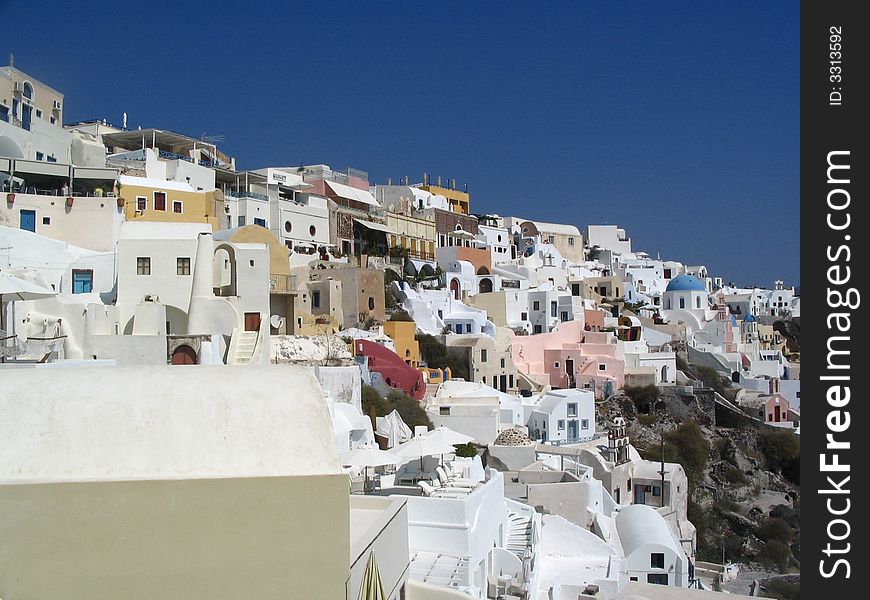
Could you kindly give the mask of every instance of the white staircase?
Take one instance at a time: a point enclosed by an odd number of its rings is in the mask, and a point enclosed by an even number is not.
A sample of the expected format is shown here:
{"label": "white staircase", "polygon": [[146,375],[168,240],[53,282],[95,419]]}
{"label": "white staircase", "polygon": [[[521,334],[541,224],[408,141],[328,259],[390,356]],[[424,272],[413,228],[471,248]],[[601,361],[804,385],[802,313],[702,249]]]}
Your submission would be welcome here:
{"label": "white staircase", "polygon": [[235,347],[235,351],[233,355],[231,364],[240,365],[250,364],[257,345],[259,333],[256,331],[238,331]]}
{"label": "white staircase", "polygon": [[518,558],[522,560],[527,548],[531,544],[532,528],[532,515],[528,514],[526,515],[509,511],[508,518],[508,526],[505,544],[505,549],[514,554]]}

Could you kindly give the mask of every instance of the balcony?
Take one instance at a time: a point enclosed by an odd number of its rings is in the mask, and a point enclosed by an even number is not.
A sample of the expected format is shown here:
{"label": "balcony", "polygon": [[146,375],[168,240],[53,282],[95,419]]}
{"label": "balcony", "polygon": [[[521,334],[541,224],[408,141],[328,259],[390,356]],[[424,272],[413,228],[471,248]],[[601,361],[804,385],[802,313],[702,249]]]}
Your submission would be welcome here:
{"label": "balcony", "polygon": [[236,198],[250,198],[260,200],[268,201],[269,199],[268,195],[252,192],[228,190],[224,192],[225,196]]}
{"label": "balcony", "polygon": [[277,294],[297,294],[297,290],[296,275],[270,274],[270,293]]}

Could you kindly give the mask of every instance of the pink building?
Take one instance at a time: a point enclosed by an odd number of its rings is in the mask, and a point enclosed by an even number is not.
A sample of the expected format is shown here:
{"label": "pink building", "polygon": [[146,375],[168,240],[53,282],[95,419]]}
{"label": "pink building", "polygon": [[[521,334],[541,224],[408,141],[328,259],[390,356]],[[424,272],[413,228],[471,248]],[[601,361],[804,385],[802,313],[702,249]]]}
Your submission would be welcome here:
{"label": "pink building", "polygon": [[354,343],[355,351],[357,355],[368,357],[368,366],[369,370],[380,374],[383,378],[385,384],[391,388],[398,389],[419,401],[423,399],[426,389],[426,385],[423,374],[421,371],[406,364],[404,360],[388,348],[369,340],[357,339]]}
{"label": "pink building", "polygon": [[585,331],[581,321],[567,321],[560,324],[556,331],[528,336],[516,336],[512,338],[512,358],[519,371],[525,373],[542,385],[549,385],[555,388],[583,388],[594,389],[596,396],[602,397],[624,385],[624,361],[618,358],[616,340],[612,334],[604,332]]}

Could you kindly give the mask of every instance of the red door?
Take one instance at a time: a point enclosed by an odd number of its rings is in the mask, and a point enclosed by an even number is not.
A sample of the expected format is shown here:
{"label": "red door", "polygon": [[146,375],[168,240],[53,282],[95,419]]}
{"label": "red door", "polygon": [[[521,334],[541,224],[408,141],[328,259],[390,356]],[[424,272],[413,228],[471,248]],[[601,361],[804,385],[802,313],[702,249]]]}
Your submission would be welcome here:
{"label": "red door", "polygon": [[245,313],[245,331],[259,331],[261,322],[261,317],[260,313]]}
{"label": "red door", "polygon": [[180,365],[197,364],[197,359],[196,352],[190,347],[186,345],[182,345],[175,349],[172,355],[171,362],[174,365]]}

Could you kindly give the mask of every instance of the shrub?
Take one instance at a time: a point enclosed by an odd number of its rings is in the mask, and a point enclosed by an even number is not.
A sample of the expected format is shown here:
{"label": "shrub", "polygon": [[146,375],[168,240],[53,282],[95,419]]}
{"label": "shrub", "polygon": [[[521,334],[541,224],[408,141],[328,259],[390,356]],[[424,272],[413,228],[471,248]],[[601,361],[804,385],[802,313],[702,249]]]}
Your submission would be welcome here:
{"label": "shrub", "polygon": [[769,467],[774,471],[781,472],[784,467],[789,466],[791,462],[799,459],[800,453],[800,437],[789,431],[761,431],[757,437],[757,446],[764,456]]}
{"label": "shrub", "polygon": [[389,319],[391,321],[413,322],[413,318],[409,314],[408,312],[403,309],[399,308],[392,313]]}
{"label": "shrub", "polygon": [[766,542],[777,541],[787,545],[792,541],[794,534],[792,527],[785,521],[780,518],[771,517],[766,519],[759,527],[757,533],[760,538]]}
{"label": "shrub", "polygon": [[363,414],[370,415],[373,409],[376,416],[384,416],[390,412],[388,409],[389,404],[387,402],[374,387],[363,384],[361,390],[361,397]]}
{"label": "shrub", "polygon": [[393,410],[397,410],[405,423],[413,430],[414,426],[424,425],[431,429],[433,427],[432,423],[421,404],[418,401],[398,390],[394,390],[389,392],[386,399],[388,406],[387,414]]}
{"label": "shrub", "polygon": [[730,465],[725,471],[725,479],[730,483],[736,487],[742,487],[748,485],[750,482],[744,473],[739,469]]}
{"label": "shrub", "polygon": [[723,396],[727,393],[726,389],[731,387],[731,383],[729,379],[725,377],[713,368],[704,366],[694,366],[695,374],[704,384],[707,387],[711,388]]}
{"label": "shrub", "polygon": [[779,541],[774,540],[766,542],[758,556],[759,561],[766,565],[777,569],[781,572],[785,572],[790,562],[791,553],[787,545]]}
{"label": "shrub", "polygon": [[474,457],[478,454],[475,445],[469,443],[463,444],[455,445],[456,451],[455,453],[457,457]]}
{"label": "shrub", "polygon": [[658,417],[654,414],[638,414],[637,417],[639,423],[644,426],[647,427],[654,425],[658,421]]}
{"label": "shrub", "polygon": [[644,386],[626,386],[622,389],[633,401],[638,412],[646,414],[649,414],[661,396],[661,390],[655,385],[648,385]]}
{"label": "shrub", "polygon": [[419,342],[421,357],[429,368],[450,368],[452,376],[456,378],[460,378],[468,380],[469,376],[468,365],[461,355],[454,354],[449,352],[447,347],[432,336],[427,334],[417,334],[415,339]]}
{"label": "shrub", "polygon": [[770,579],[763,587],[765,596],[768,596],[777,600],[800,600],[800,584],[796,582],[789,582],[783,579]]}
{"label": "shrub", "polygon": [[685,471],[691,487],[696,487],[703,477],[709,460],[710,446],[698,424],[693,421],[686,420],[675,430],[665,434],[666,458],[670,455],[674,456],[674,461],[682,465]]}

